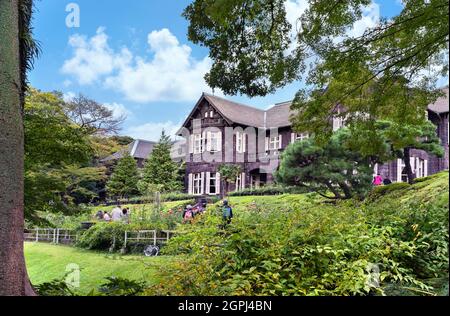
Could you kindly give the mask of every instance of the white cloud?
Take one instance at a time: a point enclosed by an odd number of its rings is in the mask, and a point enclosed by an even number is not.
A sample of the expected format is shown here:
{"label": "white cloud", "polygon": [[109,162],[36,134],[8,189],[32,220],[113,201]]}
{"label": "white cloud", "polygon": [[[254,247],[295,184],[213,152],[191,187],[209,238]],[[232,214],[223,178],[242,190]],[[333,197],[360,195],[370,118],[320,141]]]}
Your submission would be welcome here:
{"label": "white cloud", "polygon": [[372,2],[371,4],[363,8],[363,14],[362,18],[354,23],[353,28],[348,31],[347,35],[351,37],[358,37],[364,34],[367,29],[375,27],[379,23],[380,19],[380,7],[376,2]]}
{"label": "white cloud", "polygon": [[70,91],[63,94],[63,99],[65,102],[69,102],[73,100],[75,98],[76,94],[73,92]]}
{"label": "white cloud", "polygon": [[115,103],[104,103],[105,108],[106,107],[113,112],[114,117],[118,118],[121,117],[125,117],[130,118],[128,117],[132,116],[132,112],[127,109],[123,104]]}
{"label": "white cloud", "polygon": [[74,50],[74,56],[65,62],[62,68],[63,73],[75,77],[80,85],[92,84],[98,82],[102,83],[103,87],[120,92],[129,100],[142,103],[160,101],[192,101],[197,99],[202,91],[210,91],[204,79],[204,75],[210,70],[212,62],[208,57],[199,60],[192,58],[192,51],[189,46],[180,44],[177,38],[167,28],[151,32],[148,36],[148,43],[152,54],[150,58],[135,56],[125,47],[119,52],[114,51],[108,44],[108,38],[104,28],[99,28],[95,36],[89,39],[84,36],[76,35],[70,37],[69,44]]}
{"label": "white cloud", "polygon": [[100,79],[103,75],[107,75],[114,71],[115,68],[120,67],[124,64],[129,63],[132,57],[130,52],[124,47],[121,52],[116,54],[108,45],[108,38],[103,27],[97,29],[96,35],[89,39],[84,36],[78,34],[74,35],[69,38],[69,44],[74,50],[74,56],[70,59],[65,61],[61,71],[65,74],[73,76],[77,79],[79,84],[84,85],[88,85],[93,83]]}
{"label": "white cloud", "polygon": [[160,138],[163,129],[173,140],[175,138],[175,134],[181,127],[182,123],[173,123],[171,120],[166,122],[151,122],[137,126],[133,126],[126,129],[123,133],[125,135],[130,136],[136,139],[140,139],[152,141],[158,141]]}
{"label": "white cloud", "polygon": [[161,29],[163,30],[151,32],[148,36],[148,43],[152,52],[154,53],[152,60],[148,61],[140,57],[136,57],[134,62],[121,67],[117,75],[108,77],[105,82],[106,86],[122,92],[127,99],[138,102],[171,101],[191,101],[197,99],[201,92],[210,90],[204,80],[204,75],[210,70],[212,62],[208,57],[201,60],[194,60],[191,56],[191,48],[186,45],[181,45],[175,36],[167,29]]}

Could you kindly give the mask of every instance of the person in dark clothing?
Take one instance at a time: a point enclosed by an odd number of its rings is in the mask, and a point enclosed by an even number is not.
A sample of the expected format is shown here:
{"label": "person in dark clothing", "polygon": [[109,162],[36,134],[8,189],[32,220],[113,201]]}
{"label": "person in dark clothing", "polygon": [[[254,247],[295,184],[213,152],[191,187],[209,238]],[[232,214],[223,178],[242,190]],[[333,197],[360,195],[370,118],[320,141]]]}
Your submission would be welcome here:
{"label": "person in dark clothing", "polygon": [[224,200],[223,203],[222,214],[223,212],[223,220],[226,224],[230,224],[232,220],[233,216],[233,212],[231,206],[230,208],[229,204],[227,200]]}
{"label": "person in dark clothing", "polygon": [[393,183],[392,182],[389,178],[387,178],[383,180],[383,184],[385,185],[389,185]]}

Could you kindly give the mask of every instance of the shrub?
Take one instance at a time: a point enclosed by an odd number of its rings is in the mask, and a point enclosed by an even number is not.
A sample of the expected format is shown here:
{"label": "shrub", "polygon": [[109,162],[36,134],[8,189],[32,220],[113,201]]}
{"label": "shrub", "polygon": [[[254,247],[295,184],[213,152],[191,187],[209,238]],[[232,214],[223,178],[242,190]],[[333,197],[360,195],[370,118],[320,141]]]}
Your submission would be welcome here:
{"label": "shrub", "polygon": [[305,187],[293,187],[273,186],[266,186],[261,188],[253,189],[248,189],[232,192],[227,195],[232,196],[268,196],[272,195],[291,194],[296,194],[305,193],[309,190]]}
{"label": "shrub", "polygon": [[80,235],[79,239],[77,241],[76,245],[82,248],[92,250],[109,250],[113,251],[119,249],[123,245],[124,241],[124,237],[125,231],[131,230],[128,225],[121,223],[98,223],[93,226]]}
{"label": "shrub", "polygon": [[426,181],[413,186],[400,184],[378,189],[378,195],[372,195],[372,199],[361,202],[357,200],[339,201],[332,205],[318,202],[314,199],[292,199],[288,208],[283,202],[268,205],[257,200],[247,205],[238,204],[232,224],[225,228],[221,227],[220,207],[210,206],[206,214],[198,219],[193,225],[185,225],[162,252],[168,254],[183,254],[182,259],[162,268],[163,282],[157,287],[147,290],[147,294],[166,295],[352,295],[384,294],[397,293],[424,295],[445,291],[427,280],[431,278],[448,279],[448,205],[438,203],[448,192],[448,176],[440,180]]}
{"label": "shrub", "polygon": [[146,283],[138,281],[115,277],[108,277],[107,282],[100,286],[99,291],[102,294],[106,296],[136,296],[142,293],[146,287]]}

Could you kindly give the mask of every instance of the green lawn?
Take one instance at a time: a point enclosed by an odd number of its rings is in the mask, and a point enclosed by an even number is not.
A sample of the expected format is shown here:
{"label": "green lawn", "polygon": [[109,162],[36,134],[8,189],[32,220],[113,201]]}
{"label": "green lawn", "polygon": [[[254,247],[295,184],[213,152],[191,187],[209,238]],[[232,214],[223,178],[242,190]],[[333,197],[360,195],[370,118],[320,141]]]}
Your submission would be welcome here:
{"label": "green lawn", "polygon": [[86,294],[103,283],[106,277],[114,276],[137,280],[144,280],[150,285],[158,282],[158,266],[163,265],[169,261],[172,257],[165,257],[149,258],[138,256],[126,256],[112,255],[83,250],[76,248],[39,243],[25,243],[25,254],[27,267],[30,278],[33,284],[38,284],[51,281],[55,279],[61,279],[65,276],[67,264],[76,264],[81,268],[80,277],[80,288],[76,291],[81,294]]}

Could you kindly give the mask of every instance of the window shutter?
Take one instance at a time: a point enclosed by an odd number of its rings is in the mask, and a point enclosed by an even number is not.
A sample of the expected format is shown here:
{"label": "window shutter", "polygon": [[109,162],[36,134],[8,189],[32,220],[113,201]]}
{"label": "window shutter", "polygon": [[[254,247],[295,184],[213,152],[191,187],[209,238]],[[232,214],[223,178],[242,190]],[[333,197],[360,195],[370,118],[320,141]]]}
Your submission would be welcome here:
{"label": "window shutter", "polygon": [[221,193],[221,180],[220,173],[217,172],[216,175],[216,194],[220,195],[219,194]]}
{"label": "window shutter", "polygon": [[204,179],[205,181],[205,172],[202,172],[201,174],[201,178],[200,187],[201,185],[200,191],[200,195],[203,195],[204,193],[205,183]]}
{"label": "window shutter", "polygon": [[194,151],[194,134],[193,134],[189,136],[189,153],[191,153],[191,155]]}
{"label": "window shutter", "polygon": [[222,131],[218,132],[218,151],[222,151],[222,132],[220,132]]}
{"label": "window shutter", "polygon": [[206,151],[208,152],[212,151],[211,150],[212,145],[211,147],[212,136],[210,131],[209,130],[206,134],[207,138],[206,136]]}
{"label": "window shutter", "polygon": [[205,188],[206,190],[206,194],[209,195],[210,193],[210,172],[207,172],[206,175],[206,184]]}
{"label": "window shutter", "polygon": [[283,139],[282,135],[279,135],[279,147],[277,148],[282,149],[283,148],[283,144],[282,143]]}
{"label": "window shutter", "polygon": [[398,159],[397,162],[397,182],[402,182],[402,159]]}
{"label": "window shutter", "polygon": [[296,139],[296,133],[291,133],[291,143],[294,143]]}
{"label": "window shutter", "polygon": [[424,177],[427,177],[428,175],[428,160],[424,160]]}
{"label": "window shutter", "polygon": [[247,149],[247,134],[245,133],[243,133],[243,153],[245,153]]}
{"label": "window shutter", "polygon": [[206,146],[206,131],[203,131],[202,136],[201,144],[202,143],[201,153],[205,152]]}
{"label": "window shutter", "polygon": [[236,150],[235,148],[236,152],[240,153],[238,152],[240,152],[239,150],[239,146],[240,132],[236,132],[235,136],[236,138]]}
{"label": "window shutter", "polygon": [[191,172],[188,176],[188,193],[189,195],[193,195],[193,175]]}

